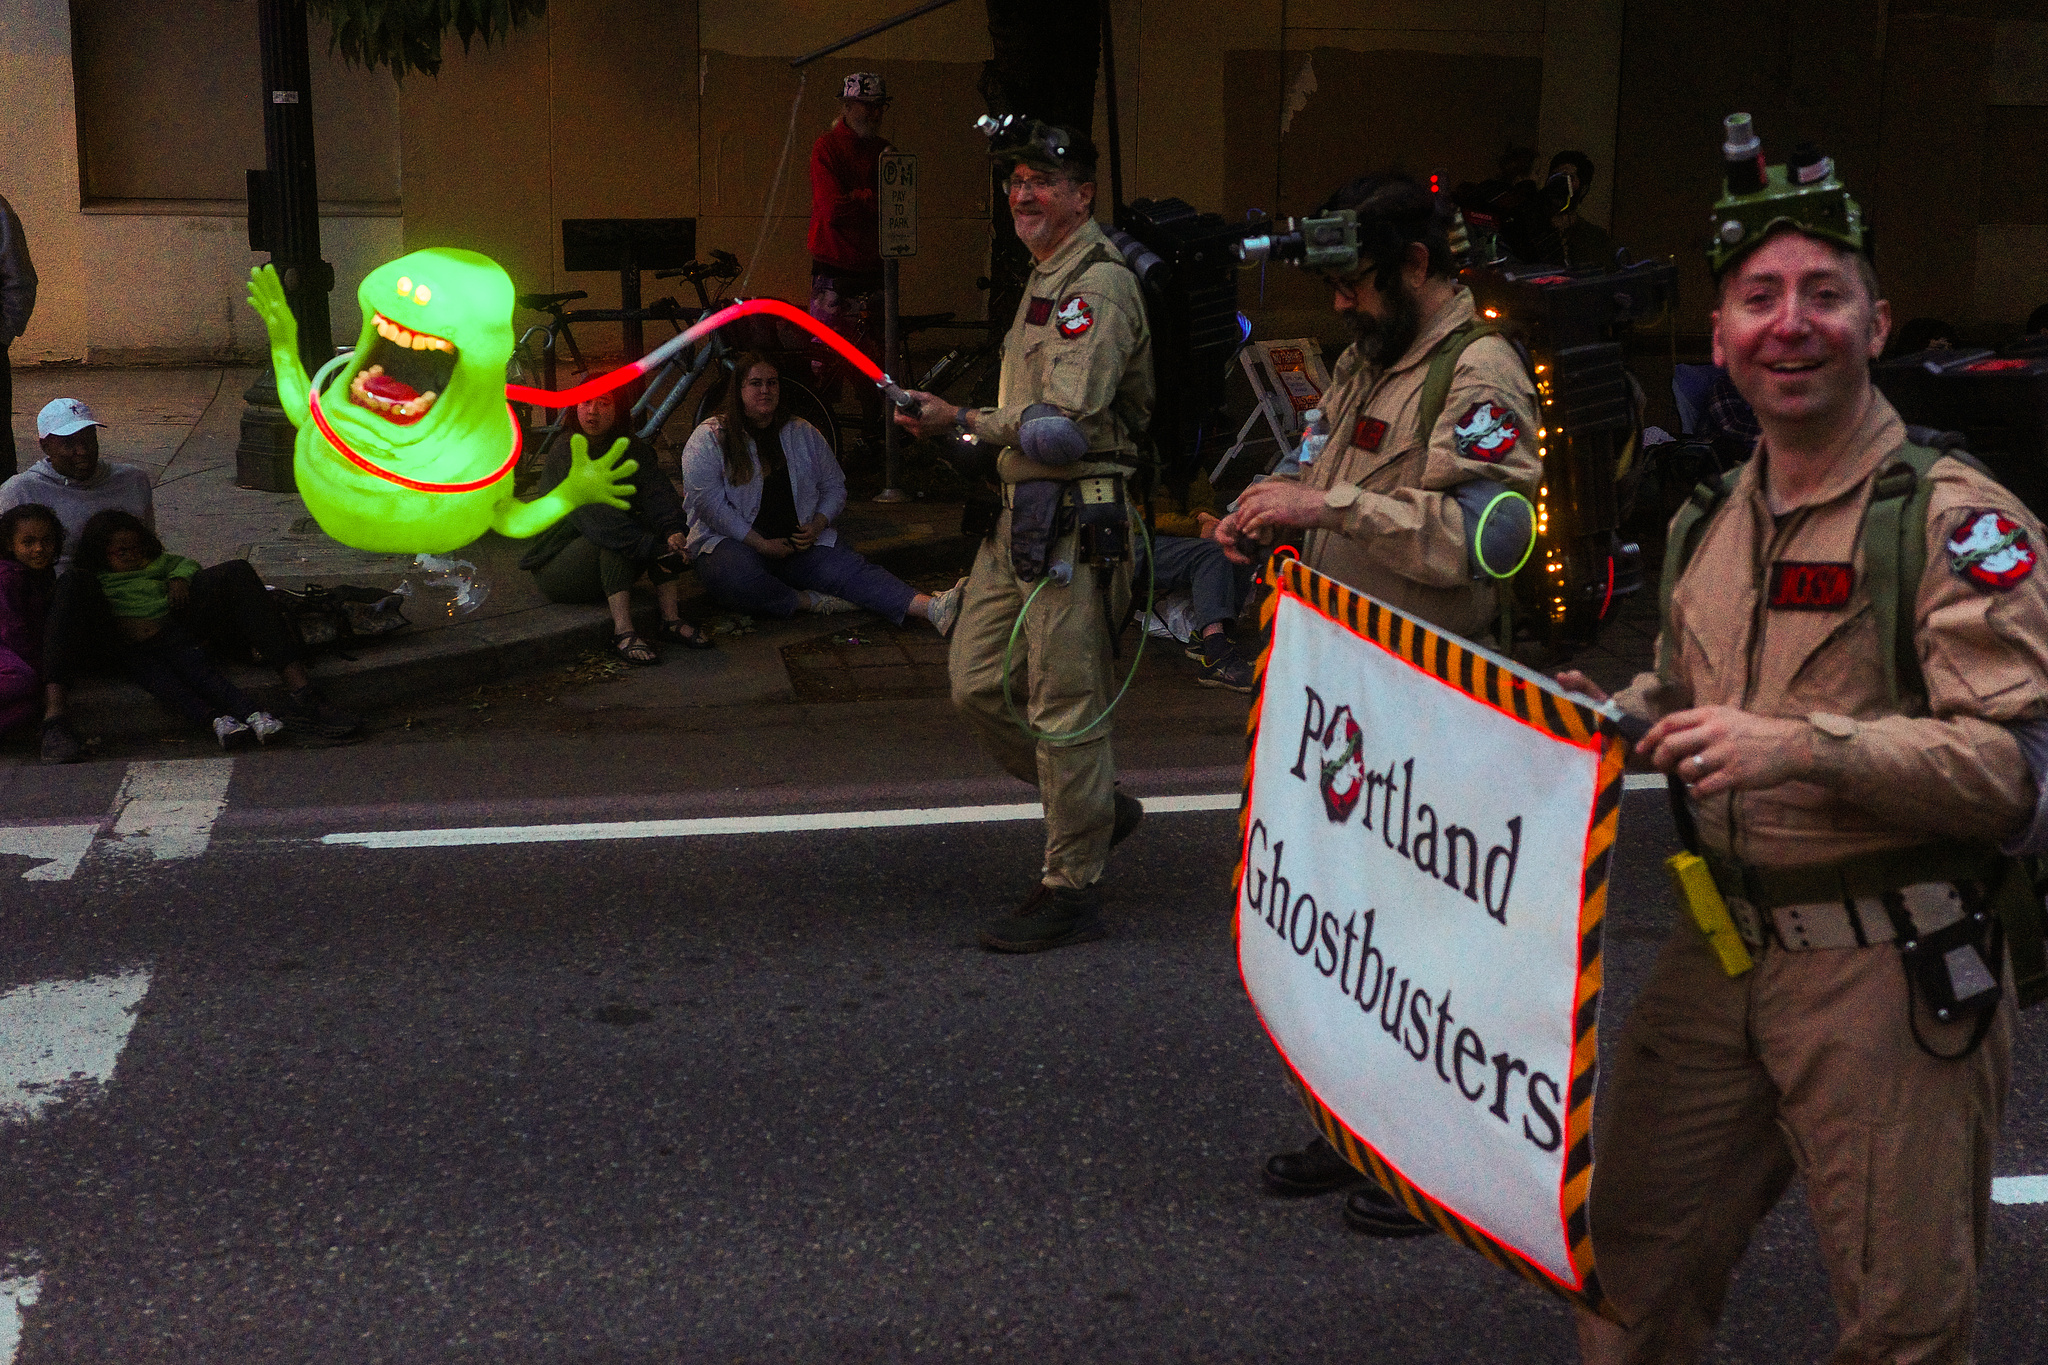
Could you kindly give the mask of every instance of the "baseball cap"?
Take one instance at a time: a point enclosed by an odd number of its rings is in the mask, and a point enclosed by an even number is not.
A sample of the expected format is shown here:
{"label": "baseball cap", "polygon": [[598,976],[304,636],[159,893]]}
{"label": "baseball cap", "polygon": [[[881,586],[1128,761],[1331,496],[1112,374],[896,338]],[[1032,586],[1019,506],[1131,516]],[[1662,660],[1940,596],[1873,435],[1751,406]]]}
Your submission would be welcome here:
{"label": "baseball cap", "polygon": [[876,103],[889,103],[889,98],[886,89],[886,82],[881,74],[869,72],[855,72],[844,77],[841,99]]}
{"label": "baseball cap", "polygon": [[80,400],[72,398],[59,398],[50,402],[40,410],[37,420],[38,440],[50,436],[60,436],[73,434],[89,426],[106,427],[105,423],[99,421],[88,406]]}

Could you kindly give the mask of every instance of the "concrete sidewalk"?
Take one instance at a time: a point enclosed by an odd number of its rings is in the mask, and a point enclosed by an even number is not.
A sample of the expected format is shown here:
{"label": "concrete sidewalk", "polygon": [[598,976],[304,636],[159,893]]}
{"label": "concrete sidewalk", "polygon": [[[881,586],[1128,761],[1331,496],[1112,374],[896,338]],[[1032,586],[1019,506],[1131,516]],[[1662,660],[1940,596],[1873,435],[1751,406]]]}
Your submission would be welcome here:
{"label": "concrete sidewalk", "polygon": [[[51,398],[79,397],[108,425],[100,434],[101,457],[146,468],[155,484],[157,529],[167,548],[207,565],[246,557],[266,581],[286,588],[347,583],[388,589],[412,582],[411,629],[351,649],[353,661],[324,650],[309,667],[324,693],[344,708],[361,711],[420,696],[444,695],[609,644],[612,627],[603,606],[561,606],[545,600],[517,564],[525,543],[490,534],[452,557],[469,561],[488,593],[477,609],[459,613],[409,557],[367,553],[336,543],[319,530],[296,495],[255,492],[234,485],[244,391],[260,372],[244,368],[108,368],[20,367],[14,371],[14,427],[22,469],[38,458],[34,416]],[[839,524],[852,545],[906,575],[959,546],[957,506],[916,502],[888,505],[855,500]],[[828,629],[818,617],[769,623],[718,670],[725,684],[705,704],[791,697],[792,689],[777,646]],[[137,686],[104,677],[79,686],[73,711],[82,734],[150,736],[182,725]],[[229,675],[252,692],[277,685],[274,672],[249,666],[228,666]],[[693,575],[683,580],[684,616],[693,619],[712,614]],[[649,626],[655,617],[651,593],[635,610]]]}

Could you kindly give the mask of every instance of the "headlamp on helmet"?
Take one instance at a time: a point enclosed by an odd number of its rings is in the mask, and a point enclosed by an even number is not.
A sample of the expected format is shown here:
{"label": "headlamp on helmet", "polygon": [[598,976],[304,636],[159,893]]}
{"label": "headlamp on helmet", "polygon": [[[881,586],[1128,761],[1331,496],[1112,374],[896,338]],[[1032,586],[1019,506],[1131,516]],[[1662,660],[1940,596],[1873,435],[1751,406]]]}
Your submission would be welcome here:
{"label": "headlamp on helmet", "polygon": [[975,125],[989,140],[989,156],[1000,162],[1023,164],[1045,171],[1093,174],[1096,156],[1092,142],[1065,129],[1025,115],[982,116]]}
{"label": "headlamp on helmet", "polygon": [[1737,113],[1724,119],[1724,158],[1727,168],[1722,195],[1713,209],[1707,254],[1711,271],[1718,280],[1739,258],[1783,226],[1863,253],[1868,251],[1868,238],[1860,208],[1835,174],[1834,162],[1811,143],[1800,143],[1787,164],[1767,166],[1749,114]]}

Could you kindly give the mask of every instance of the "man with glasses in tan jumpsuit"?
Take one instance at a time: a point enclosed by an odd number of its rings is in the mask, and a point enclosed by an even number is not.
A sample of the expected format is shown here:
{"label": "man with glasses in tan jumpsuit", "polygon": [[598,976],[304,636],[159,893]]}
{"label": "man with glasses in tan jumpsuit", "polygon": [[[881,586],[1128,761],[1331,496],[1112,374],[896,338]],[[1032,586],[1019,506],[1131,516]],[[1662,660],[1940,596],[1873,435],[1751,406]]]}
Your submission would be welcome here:
{"label": "man with glasses in tan jumpsuit", "polygon": [[[1138,281],[1093,217],[1096,150],[1084,136],[1015,117],[992,136],[991,153],[1007,170],[1006,189],[1017,234],[1036,262],[1005,343],[997,407],[965,410],[921,392],[919,414],[898,413],[897,421],[925,436],[959,435],[1001,450],[996,467],[1006,509],[976,558],[951,642],[949,665],[954,700],[1007,771],[1037,787],[1046,810],[1047,843],[1041,879],[1014,914],[988,926],[980,941],[994,951],[1027,952],[1067,946],[1103,936],[1098,883],[1111,849],[1134,829],[1143,812],[1138,801],[1117,792],[1107,713],[1117,688],[1112,642],[1130,604],[1132,509],[1123,482],[1134,473],[1154,394],[1150,332]],[[1121,559],[1091,564],[1073,527],[1092,507],[1121,509],[1127,546]]]}

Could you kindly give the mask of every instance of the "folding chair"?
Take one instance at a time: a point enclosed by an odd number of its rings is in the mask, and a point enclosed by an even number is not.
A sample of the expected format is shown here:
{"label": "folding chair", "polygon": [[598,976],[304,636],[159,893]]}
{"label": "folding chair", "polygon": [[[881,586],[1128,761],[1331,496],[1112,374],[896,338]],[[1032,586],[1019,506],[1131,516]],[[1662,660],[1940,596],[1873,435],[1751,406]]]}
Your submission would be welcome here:
{"label": "folding chair", "polygon": [[1241,427],[1233,445],[1225,452],[1209,475],[1214,485],[1230,461],[1249,444],[1269,438],[1250,436],[1255,426],[1263,418],[1278,449],[1265,467],[1268,472],[1296,450],[1303,432],[1303,413],[1318,407],[1331,381],[1322,361],[1320,344],[1312,338],[1249,342],[1238,352],[1238,359],[1250,382],[1255,400],[1254,408]]}

